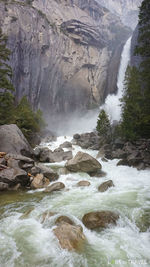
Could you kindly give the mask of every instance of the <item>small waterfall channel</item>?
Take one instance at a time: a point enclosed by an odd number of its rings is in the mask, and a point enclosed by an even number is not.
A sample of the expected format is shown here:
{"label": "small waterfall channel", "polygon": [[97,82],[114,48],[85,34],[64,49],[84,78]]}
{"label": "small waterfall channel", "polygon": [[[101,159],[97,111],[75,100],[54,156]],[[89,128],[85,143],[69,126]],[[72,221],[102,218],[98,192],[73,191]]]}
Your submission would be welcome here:
{"label": "small waterfall channel", "polygon": [[[148,227],[150,216],[150,170],[139,171],[134,168],[125,166],[117,166],[118,160],[110,160],[103,162],[100,158],[99,160],[102,165],[102,170],[106,172],[106,176],[102,178],[91,177],[85,173],[71,173],[64,175],[60,175],[59,180],[65,184],[65,188],[61,191],[48,194],[43,193],[43,189],[31,190],[24,192],[9,192],[0,194],[0,267],[105,267],[114,266],[137,267],[150,266],[150,233]],[[55,219],[61,215],[66,215],[72,219],[75,223],[81,225],[86,238],[86,244],[84,249],[81,253],[71,252],[61,249],[58,241],[52,232],[55,227]],[[109,210],[119,213],[120,217],[116,226],[111,226],[102,231],[94,231],[89,230],[83,225],[81,220],[84,214],[91,211],[99,211],[101,210]],[[109,96],[106,101],[105,106],[111,115],[113,120],[119,118],[118,113],[118,100],[122,93],[122,88],[119,84],[123,78],[125,70],[125,64],[121,63],[118,81],[119,90],[117,96]],[[52,150],[59,147],[64,141],[72,142],[72,136],[59,136],[55,142],[47,143],[42,143],[41,146],[48,147]],[[105,181],[112,179],[115,186],[102,193],[98,191],[98,186]],[[96,158],[98,151],[85,150],[73,144],[73,156],[79,151],[86,152]],[[126,66],[129,59],[129,53],[130,41],[129,39],[124,48],[122,56],[122,62],[126,61]],[[50,163],[46,165],[58,170],[59,168],[64,166],[66,162]],[[55,212],[56,214],[42,222],[42,216],[45,211]],[[81,180],[85,180],[90,182],[90,187],[77,187],[76,184]],[[20,217],[29,210],[32,211],[26,216]]]}

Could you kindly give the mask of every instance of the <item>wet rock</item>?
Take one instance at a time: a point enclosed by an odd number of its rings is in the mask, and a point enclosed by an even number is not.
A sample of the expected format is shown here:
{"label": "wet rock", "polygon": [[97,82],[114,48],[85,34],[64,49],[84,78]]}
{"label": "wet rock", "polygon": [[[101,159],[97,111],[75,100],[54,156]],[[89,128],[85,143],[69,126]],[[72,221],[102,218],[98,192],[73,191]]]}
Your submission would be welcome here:
{"label": "wet rock", "polygon": [[0,165],[5,165],[6,167],[6,161],[4,157],[0,157]]}
{"label": "wet rock", "polygon": [[112,159],[112,148],[111,144],[104,144],[104,146],[103,144],[99,150],[98,154],[97,154],[96,158],[103,158],[104,157],[108,159]]}
{"label": "wet rock", "polygon": [[142,210],[140,216],[137,218],[136,223],[137,227],[139,228],[141,232],[145,232],[150,229],[150,209],[144,209],[146,210]]}
{"label": "wet rock", "polygon": [[42,148],[41,147],[37,147],[33,150],[35,158],[38,159],[40,158],[40,154],[42,150]]}
{"label": "wet rock", "polygon": [[104,157],[100,159],[104,162],[108,162],[108,160]]}
{"label": "wet rock", "polygon": [[39,160],[41,162],[45,162],[54,163],[55,161],[53,158],[53,153],[50,149],[46,147],[47,148],[42,148],[40,153]]}
{"label": "wet rock", "polygon": [[75,134],[74,136],[73,134],[73,139],[77,140],[80,139],[80,135],[79,134]]}
{"label": "wet rock", "polygon": [[54,212],[47,211],[42,214],[42,219],[41,223],[44,223],[46,219],[48,219],[53,216],[57,214]]}
{"label": "wet rock", "polygon": [[125,159],[120,160],[117,164],[117,166],[128,166],[128,161]]}
{"label": "wet rock", "polygon": [[44,177],[48,178],[50,181],[54,181],[58,179],[59,177],[59,175],[53,171],[50,167],[43,165],[45,164],[39,163],[37,164],[36,162],[35,167],[34,166],[31,170],[31,174],[36,175],[36,174],[41,173],[45,176]]}
{"label": "wet rock", "polygon": [[67,223],[71,225],[74,225],[74,223],[69,217],[65,216],[61,216],[57,218],[55,222],[57,225]]}
{"label": "wet rock", "polygon": [[33,207],[29,209],[20,216],[19,219],[24,220],[22,219],[27,219],[32,211],[35,209]]}
{"label": "wet rock", "polygon": [[65,152],[62,148],[58,148],[53,151],[51,151],[51,150],[47,148],[43,148],[41,151],[40,156],[40,162],[51,162],[49,163],[60,162],[66,160],[68,160],[72,158],[72,153],[71,151],[67,151]]}
{"label": "wet rock", "polygon": [[23,186],[26,186],[29,182],[30,181],[29,177],[25,171],[18,168],[10,168],[8,167],[0,171],[0,182],[8,184],[10,187],[13,186],[14,186],[19,183]]}
{"label": "wet rock", "polygon": [[0,182],[0,191],[4,191],[9,189],[9,185],[6,183]]}
{"label": "wet rock", "polygon": [[59,148],[72,148],[72,146],[71,142],[65,141],[67,142],[65,142],[59,146],[61,147]]}
{"label": "wet rock", "polygon": [[87,172],[89,174],[94,172],[95,173],[101,170],[101,164],[94,158],[88,154],[87,153],[79,152],[78,152],[75,157],[67,162],[65,166],[69,171],[74,172]]}
{"label": "wet rock", "polygon": [[75,134],[73,137],[76,144],[85,149],[86,149],[90,148],[88,149],[98,150],[99,148],[99,141],[100,139],[97,133],[96,132],[92,132],[90,133],[86,133],[79,135],[80,134]]}
{"label": "wet rock", "polygon": [[28,172],[30,172],[33,166],[33,164],[26,163],[22,165],[22,169],[23,169]]}
{"label": "wet rock", "polygon": [[121,159],[125,159],[127,157],[127,153],[121,149],[118,149],[112,152],[112,157],[118,159],[123,158]]}
{"label": "wet rock", "polygon": [[92,177],[96,177],[101,178],[106,176],[106,172],[105,172],[101,170],[98,170],[100,171],[90,173],[91,178]]}
{"label": "wet rock", "polygon": [[54,183],[50,186],[46,188],[44,192],[49,193],[53,192],[54,191],[58,191],[65,188],[65,185],[61,182],[58,182]]}
{"label": "wet rock", "polygon": [[34,164],[34,160],[28,157],[17,154],[14,154],[10,153],[6,155],[5,158],[7,162],[7,166],[11,168],[22,168],[22,166],[26,164],[30,164],[31,168]]}
{"label": "wet rock", "polygon": [[31,183],[31,189],[36,189],[43,188],[48,186],[50,182],[49,181],[47,178],[45,178],[43,174],[37,174],[33,179]]}
{"label": "wet rock", "polygon": [[90,182],[88,181],[84,181],[86,180],[82,181],[81,181],[77,183],[77,186],[81,187],[79,186],[83,187],[81,186],[85,187],[90,186]]}
{"label": "wet rock", "polygon": [[71,225],[67,223],[65,223],[57,226],[53,231],[59,241],[60,245],[63,249],[66,249],[70,251],[73,250],[79,251],[82,250],[84,243],[86,239],[84,233],[83,235],[82,227],[78,226]]}
{"label": "wet rock", "polygon": [[96,212],[92,212],[88,213],[83,216],[82,221],[85,226],[90,229],[105,228],[107,228],[109,224],[117,225],[116,224],[116,223],[119,218],[118,214],[115,213],[110,211],[98,211]]}
{"label": "wet rock", "polygon": [[14,186],[9,188],[9,190],[13,191],[17,191],[22,188],[20,183],[19,183]]}
{"label": "wet rock", "polygon": [[103,183],[98,187],[98,191],[103,192],[107,191],[110,187],[114,187],[113,181],[112,180],[108,180],[110,181],[107,181]]}
{"label": "wet rock", "polygon": [[0,126],[0,141],[1,139],[0,146],[0,151],[3,151],[7,153],[20,154],[28,157],[32,157],[33,155],[33,151],[31,147],[21,131],[15,124],[11,124],[9,125],[4,125]]}

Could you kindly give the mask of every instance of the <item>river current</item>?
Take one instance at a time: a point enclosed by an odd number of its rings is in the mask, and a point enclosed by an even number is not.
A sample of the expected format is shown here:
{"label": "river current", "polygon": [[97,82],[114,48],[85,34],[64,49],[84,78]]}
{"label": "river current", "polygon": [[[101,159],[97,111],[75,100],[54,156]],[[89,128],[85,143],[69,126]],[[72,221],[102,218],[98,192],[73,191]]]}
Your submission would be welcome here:
{"label": "river current", "polygon": [[[114,266],[137,267],[150,266],[150,233],[149,229],[150,221],[150,170],[139,171],[135,168],[124,166],[117,166],[118,160],[109,160],[106,162],[99,160],[102,165],[102,170],[106,172],[106,176],[102,178],[91,177],[85,173],[76,173],[64,175],[60,175],[59,180],[65,184],[65,188],[62,191],[44,194],[43,189],[18,192],[0,193],[0,267],[105,267]],[[67,215],[76,223],[82,226],[86,239],[85,249],[81,253],[71,252],[61,249],[58,241],[53,233],[53,229],[56,227],[54,221],[61,215]],[[81,220],[84,214],[91,211],[99,211],[101,210],[109,210],[119,213],[120,217],[116,226],[111,226],[102,231],[93,231],[89,230],[83,225]],[[122,88],[120,84],[117,96],[110,96],[106,99],[105,108],[111,116],[111,120],[118,119],[118,112],[120,112],[119,99],[121,95]],[[130,41],[129,39],[124,48],[120,69],[121,76],[118,77],[118,82],[123,77],[129,58]],[[49,147],[52,150],[59,147],[63,142],[72,140],[72,136],[59,136],[57,141],[40,145]],[[105,181],[112,179],[115,186],[103,193],[98,191],[98,186]],[[91,117],[90,122],[87,127],[88,120],[82,121],[82,128],[90,131],[96,124],[95,116]],[[86,152],[95,157],[99,151],[84,150],[73,144],[73,156],[79,151]],[[77,187],[76,184],[82,180],[87,180],[92,184],[88,187]],[[56,170],[65,165],[65,161],[60,163],[46,164]],[[43,222],[43,213],[48,211],[57,213]],[[24,215],[27,211],[28,215]]]}

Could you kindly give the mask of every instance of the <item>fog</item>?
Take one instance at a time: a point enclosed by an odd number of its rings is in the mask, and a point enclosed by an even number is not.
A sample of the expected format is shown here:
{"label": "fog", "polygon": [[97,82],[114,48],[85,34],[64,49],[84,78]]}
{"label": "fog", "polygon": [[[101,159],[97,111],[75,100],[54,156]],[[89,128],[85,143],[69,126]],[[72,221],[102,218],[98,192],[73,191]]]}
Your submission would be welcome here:
{"label": "fog", "polygon": [[69,115],[65,115],[61,116],[61,115],[54,117],[52,117],[47,120],[48,126],[49,129],[57,135],[59,136],[62,135],[72,135],[76,133],[90,132],[94,130],[96,128],[97,120],[99,112],[99,109],[95,109],[93,110],[87,111],[86,113],[82,113],[82,114],[78,112],[72,113]]}

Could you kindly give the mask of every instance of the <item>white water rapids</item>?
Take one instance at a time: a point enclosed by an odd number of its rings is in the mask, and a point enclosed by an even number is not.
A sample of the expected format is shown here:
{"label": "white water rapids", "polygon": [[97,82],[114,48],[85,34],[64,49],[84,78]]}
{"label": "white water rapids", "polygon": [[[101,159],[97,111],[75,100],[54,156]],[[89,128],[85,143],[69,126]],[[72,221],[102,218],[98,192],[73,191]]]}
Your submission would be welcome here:
{"label": "white water rapids", "polygon": [[[106,172],[106,177],[101,178],[91,177],[85,173],[77,173],[65,175],[60,175],[59,180],[65,184],[65,189],[61,191],[47,194],[43,193],[42,189],[38,190],[32,190],[25,192],[16,192],[0,193],[0,267],[105,267],[114,266],[137,267],[150,266],[150,232],[147,226],[150,219],[150,170],[139,171],[134,168],[123,166],[116,166],[118,160],[111,160],[104,162],[100,160],[102,166],[102,170]],[[87,240],[83,253],[70,252],[61,248],[58,241],[53,233],[56,218],[61,215],[67,215],[77,224],[81,225]],[[85,213],[100,210],[110,210],[119,213],[120,217],[116,226],[111,226],[101,232],[88,230],[82,223],[81,219]],[[53,150],[65,141],[71,141],[72,137],[58,137],[57,141],[52,143],[42,144]],[[98,186],[105,181],[112,179],[115,186],[103,193],[98,192]],[[84,150],[77,146],[73,145],[73,152],[74,156],[78,151],[84,151],[95,157],[98,151]],[[56,212],[56,215],[46,219],[42,224],[42,214],[46,211]],[[87,180],[92,184],[88,187],[77,187],[76,184],[81,180]],[[65,162],[49,164],[52,168],[57,168],[64,166]],[[31,212],[27,217],[20,219],[20,215],[32,208]]]}

